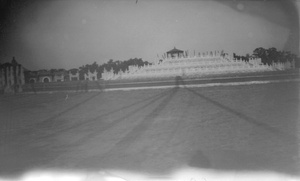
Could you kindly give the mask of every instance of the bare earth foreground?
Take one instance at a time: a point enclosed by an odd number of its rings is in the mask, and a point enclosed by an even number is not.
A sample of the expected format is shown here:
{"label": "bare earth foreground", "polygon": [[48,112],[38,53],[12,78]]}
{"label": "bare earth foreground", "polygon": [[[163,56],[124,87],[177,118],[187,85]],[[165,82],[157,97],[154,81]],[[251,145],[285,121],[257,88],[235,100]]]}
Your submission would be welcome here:
{"label": "bare earth foreground", "polygon": [[[0,97],[0,178],[14,179],[34,170],[47,170],[83,172],[96,172],[100,170],[113,170],[125,173],[134,173],[159,178],[166,178],[177,171],[189,168],[212,171],[216,174],[221,173],[273,173],[294,176],[298,176],[299,170],[299,101],[299,81],[262,84],[206,87],[198,88],[177,87],[165,89],[75,93],[69,93],[66,99],[66,93],[9,95]],[[203,176],[194,180],[212,180]]]}

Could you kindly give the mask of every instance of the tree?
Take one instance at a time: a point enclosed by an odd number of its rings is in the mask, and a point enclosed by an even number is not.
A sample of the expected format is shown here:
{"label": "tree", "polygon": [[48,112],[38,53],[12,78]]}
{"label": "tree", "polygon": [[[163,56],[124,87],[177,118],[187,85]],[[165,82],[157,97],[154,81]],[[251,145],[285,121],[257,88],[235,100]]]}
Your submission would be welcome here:
{"label": "tree", "polygon": [[262,62],[262,63],[266,64],[267,62],[267,56],[266,49],[265,49],[261,47],[257,48],[253,51],[253,56],[256,58],[261,58]]}
{"label": "tree", "polygon": [[94,62],[93,64],[89,66],[89,68],[91,72],[95,72],[98,68],[99,67],[97,63],[98,62]]}
{"label": "tree", "polygon": [[273,62],[275,63],[279,62],[279,55],[280,53],[278,52],[276,48],[273,47],[266,50],[267,57],[266,58],[267,62],[269,65],[273,63]]}
{"label": "tree", "polygon": [[275,48],[274,47],[267,49],[265,49],[261,47],[257,48],[253,51],[253,57],[257,58],[261,58],[262,59],[262,63],[270,65],[273,63],[277,63],[279,62],[283,63],[288,62],[297,61],[297,55],[290,53],[292,52],[286,51],[279,51]]}
{"label": "tree", "polygon": [[131,59],[123,61],[117,60],[118,61],[114,61],[113,59],[110,59],[108,62],[101,65],[99,65],[95,62],[92,64],[91,65],[87,64],[80,67],[79,66],[80,78],[82,81],[84,78],[84,74],[88,72],[89,69],[92,72],[97,71],[98,75],[98,78],[101,78],[101,74],[105,71],[103,70],[111,71],[113,68],[114,72],[114,73],[118,73],[121,71],[125,72],[126,71],[130,68],[128,67],[133,65],[141,67],[142,66],[152,64],[146,61],[145,62],[140,58],[136,58],[132,59],[131,57]]}

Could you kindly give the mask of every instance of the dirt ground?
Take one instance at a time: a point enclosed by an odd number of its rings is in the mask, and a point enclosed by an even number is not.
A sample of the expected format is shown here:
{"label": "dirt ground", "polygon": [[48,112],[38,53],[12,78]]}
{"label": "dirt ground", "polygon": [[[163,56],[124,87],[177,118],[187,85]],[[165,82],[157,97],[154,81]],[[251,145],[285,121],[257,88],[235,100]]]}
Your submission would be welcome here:
{"label": "dirt ground", "polygon": [[39,169],[71,169],[93,171],[104,169],[114,169],[158,175],[166,175],[177,169],[189,167],[195,168],[210,169],[218,171],[269,171],[291,175],[298,175],[300,168],[299,163],[299,82],[284,82],[256,85],[222,86],[196,88],[179,88],[121,91],[73,93],[31,94],[8,95],[0,97],[0,176],[15,177],[30,170]]}

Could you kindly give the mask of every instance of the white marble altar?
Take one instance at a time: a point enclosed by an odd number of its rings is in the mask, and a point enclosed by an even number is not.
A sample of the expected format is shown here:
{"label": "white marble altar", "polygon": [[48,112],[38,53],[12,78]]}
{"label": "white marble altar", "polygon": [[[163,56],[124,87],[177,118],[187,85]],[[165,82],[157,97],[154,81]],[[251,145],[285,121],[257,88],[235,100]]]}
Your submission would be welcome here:
{"label": "white marble altar", "polygon": [[270,65],[265,65],[262,63],[260,58],[252,58],[247,61],[238,60],[233,58],[227,54],[219,53],[219,51],[215,51],[215,53],[210,53],[202,54],[200,53],[196,56],[189,56],[182,54],[180,56],[176,55],[172,56],[167,56],[163,59],[151,65],[145,65],[144,67],[132,66],[129,67],[128,71],[124,72],[119,72],[118,74],[114,74],[112,69],[109,71],[105,70],[102,75],[102,79],[106,80],[125,79],[157,78],[161,78],[181,76],[187,78],[200,77],[204,75],[213,74],[235,73],[248,72],[266,71],[279,70],[283,70],[290,69],[295,67],[294,63],[278,63]]}

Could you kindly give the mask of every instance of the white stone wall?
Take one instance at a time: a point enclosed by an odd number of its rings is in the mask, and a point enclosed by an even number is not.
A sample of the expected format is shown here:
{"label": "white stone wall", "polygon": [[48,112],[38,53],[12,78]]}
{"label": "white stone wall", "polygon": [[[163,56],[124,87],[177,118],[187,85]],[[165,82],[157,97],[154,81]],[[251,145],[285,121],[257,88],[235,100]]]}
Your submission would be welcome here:
{"label": "white stone wall", "polygon": [[92,73],[89,69],[87,74],[84,74],[84,76],[85,80],[94,81],[98,80],[97,79],[97,71],[95,71]]}
{"label": "white stone wall", "polygon": [[199,77],[203,75],[210,74],[232,73],[245,72],[271,71],[278,70],[283,70],[290,69],[296,67],[294,62],[281,63],[277,63],[270,66],[261,64],[261,59],[257,58],[249,59],[249,62],[234,59],[228,55],[224,57],[219,55],[212,56],[206,55],[206,56],[179,58],[167,58],[162,62],[158,64],[150,65],[145,65],[144,67],[130,66],[128,72],[121,72],[117,74],[113,74],[113,71],[105,71],[102,75],[102,79],[106,80],[125,79],[150,78],[161,77],[173,77],[177,76],[190,77]]}
{"label": "white stone wall", "polygon": [[73,75],[70,71],[69,74],[69,79],[71,82],[73,78],[77,78],[75,79],[79,80],[79,72],[78,71],[74,74]]}
{"label": "white stone wall", "polygon": [[53,81],[56,82],[63,82],[65,77],[65,73],[63,72],[55,72],[53,77]]}

